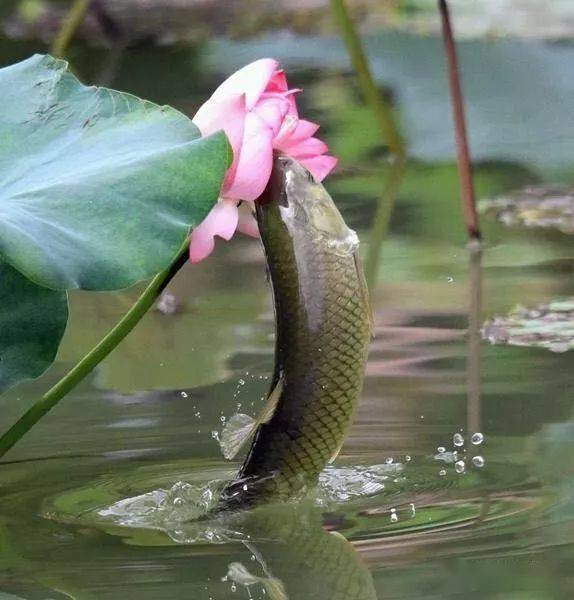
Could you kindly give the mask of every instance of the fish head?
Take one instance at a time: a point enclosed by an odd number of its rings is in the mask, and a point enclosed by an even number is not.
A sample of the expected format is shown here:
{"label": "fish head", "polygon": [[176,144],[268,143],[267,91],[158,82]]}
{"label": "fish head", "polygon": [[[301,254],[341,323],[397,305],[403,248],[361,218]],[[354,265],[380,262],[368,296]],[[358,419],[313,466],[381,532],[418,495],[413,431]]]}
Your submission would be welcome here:
{"label": "fish head", "polygon": [[341,242],[356,244],[356,235],[346,224],[330,195],[321,183],[316,181],[311,173],[296,160],[291,157],[279,153],[275,158],[272,175],[273,187],[278,193],[274,195],[285,222],[289,222],[291,226],[313,233],[334,243]]}

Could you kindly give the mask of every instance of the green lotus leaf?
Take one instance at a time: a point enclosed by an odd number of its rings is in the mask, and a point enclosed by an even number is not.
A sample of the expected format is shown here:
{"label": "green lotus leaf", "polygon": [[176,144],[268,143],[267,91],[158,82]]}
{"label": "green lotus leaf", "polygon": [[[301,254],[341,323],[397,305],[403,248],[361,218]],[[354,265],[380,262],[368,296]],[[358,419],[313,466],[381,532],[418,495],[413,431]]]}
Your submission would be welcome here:
{"label": "green lotus leaf", "polygon": [[38,377],[50,366],[54,359],[61,339],[65,331],[68,314],[66,292],[48,289],[37,285],[26,278],[20,272],[0,260],[0,392],[23,380]]}
{"label": "green lotus leaf", "polygon": [[168,265],[192,228],[202,220],[216,201],[230,158],[229,145],[223,132],[204,138],[188,118],[171,107],[162,107],[128,94],[102,88],[84,86],[67,69],[67,63],[48,56],[37,56],[0,70],[0,230],[0,256],[38,285],[56,289],[78,288],[92,290],[120,289],[153,275]]}

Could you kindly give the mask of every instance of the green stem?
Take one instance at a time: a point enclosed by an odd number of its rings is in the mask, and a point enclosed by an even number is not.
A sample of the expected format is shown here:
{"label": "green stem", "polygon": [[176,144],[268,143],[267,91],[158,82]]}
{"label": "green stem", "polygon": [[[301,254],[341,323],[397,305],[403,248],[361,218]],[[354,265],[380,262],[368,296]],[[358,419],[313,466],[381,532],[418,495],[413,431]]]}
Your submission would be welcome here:
{"label": "green stem", "polygon": [[400,185],[403,179],[406,161],[406,143],[402,134],[392,105],[378,89],[373,76],[362,44],[344,0],[331,0],[332,12],[346,46],[354,67],[362,94],[366,103],[370,106],[383,139],[388,145],[390,151],[394,157],[389,173],[385,189],[379,201],[370,234],[368,255],[366,261],[366,277],[369,288],[374,289],[383,243],[388,233],[391,216]]}
{"label": "green stem", "polygon": [[51,50],[51,54],[56,57],[60,58],[64,57],[70,42],[81,23],[92,0],[75,0],[65,18],[59,31],[53,43]]}
{"label": "green stem", "polygon": [[332,12],[350,56],[357,75],[359,86],[366,102],[372,109],[383,138],[396,158],[403,159],[406,154],[406,145],[397,123],[391,103],[379,92],[372,74],[367,58],[356,30],[347,8],[344,0],[331,0]]}
{"label": "green stem", "polygon": [[386,187],[378,202],[370,234],[368,250],[365,265],[365,275],[369,289],[374,289],[376,281],[382,246],[389,230],[390,220],[398,192],[403,179],[406,165],[406,161],[404,157],[396,160],[392,165],[389,172]]}
{"label": "green stem", "polygon": [[117,325],[65,376],[55,385],[20,418],[0,439],[0,458],[13,447],[25,434],[65,396],[73,389],[103,360],[108,356],[133,329],[152,306],[161,293],[176,274],[187,261],[189,241],[185,241],[175,260],[167,269],[155,276],[136,302]]}

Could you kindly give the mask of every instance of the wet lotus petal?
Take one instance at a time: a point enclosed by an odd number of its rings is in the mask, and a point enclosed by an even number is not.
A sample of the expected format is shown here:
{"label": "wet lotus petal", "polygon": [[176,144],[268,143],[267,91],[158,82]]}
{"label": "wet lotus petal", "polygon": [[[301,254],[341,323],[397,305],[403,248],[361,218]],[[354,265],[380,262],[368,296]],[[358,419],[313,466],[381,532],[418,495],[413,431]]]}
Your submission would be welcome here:
{"label": "wet lotus petal", "polygon": [[491,199],[482,200],[479,205],[479,210],[486,214],[492,215],[505,225],[557,229],[563,233],[574,234],[574,189],[563,186],[531,186],[510,194]]}
{"label": "wet lotus petal", "polygon": [[494,317],[485,323],[482,330],[483,338],[494,344],[506,344],[515,346],[538,347],[545,348],[551,351],[559,353],[574,349],[574,298],[572,298],[530,308],[519,306],[505,317]]}

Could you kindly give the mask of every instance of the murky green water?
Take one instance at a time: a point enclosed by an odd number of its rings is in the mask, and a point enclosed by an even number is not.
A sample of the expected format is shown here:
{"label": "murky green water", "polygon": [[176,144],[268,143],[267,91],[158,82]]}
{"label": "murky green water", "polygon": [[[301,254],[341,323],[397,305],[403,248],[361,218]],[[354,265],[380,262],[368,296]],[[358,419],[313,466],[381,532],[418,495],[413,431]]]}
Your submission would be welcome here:
{"label": "murky green water", "polygon": [[[345,599],[428,598],[567,599],[574,588],[574,417],[572,352],[482,343],[478,328],[486,319],[508,313],[518,304],[534,306],[574,296],[572,237],[555,230],[508,228],[487,217],[483,220],[487,245],[479,265],[465,248],[440,45],[432,39],[380,34],[370,39],[377,76],[393,91],[409,136],[413,155],[393,215],[391,235],[383,246],[374,298],[376,327],[360,409],[340,457],[326,472],[314,497],[291,506],[271,507],[237,521],[189,524],[190,510],[239,467],[223,460],[216,438],[225,420],[238,410],[255,413],[266,391],[273,364],[272,308],[259,243],[245,238],[221,245],[207,263],[186,268],[170,288],[179,308],[173,316],[152,312],[91,378],[50,413],[0,464],[0,591],[25,598],[191,598],[199,600],[237,598]],[[461,48],[469,90],[471,130],[479,162],[476,173],[480,196],[494,196],[531,183],[566,182],[574,161],[571,108],[574,92],[564,73],[574,62],[574,48],[521,42],[471,42]],[[325,124],[324,135],[343,161],[329,185],[350,225],[356,227],[367,250],[372,217],[384,185],[383,147],[375,135],[368,110],[360,106],[343,50],[335,40],[298,39],[283,34],[272,53],[289,65],[291,80],[306,89],[301,101],[306,115]],[[195,49],[127,49],[112,85],[172,104],[192,114],[201,99],[231,68],[273,50],[269,38],[249,44],[224,42]],[[41,380],[17,388],[0,399],[0,424],[7,426],[120,318],[138,292],[72,295],[72,319],[56,365]],[[97,76],[106,53],[75,48],[72,58],[86,81]],[[1,43],[0,60],[5,64],[28,55],[34,44]],[[514,83],[505,83],[504,70],[514,73]],[[545,86],[531,85],[544,76]]]}

